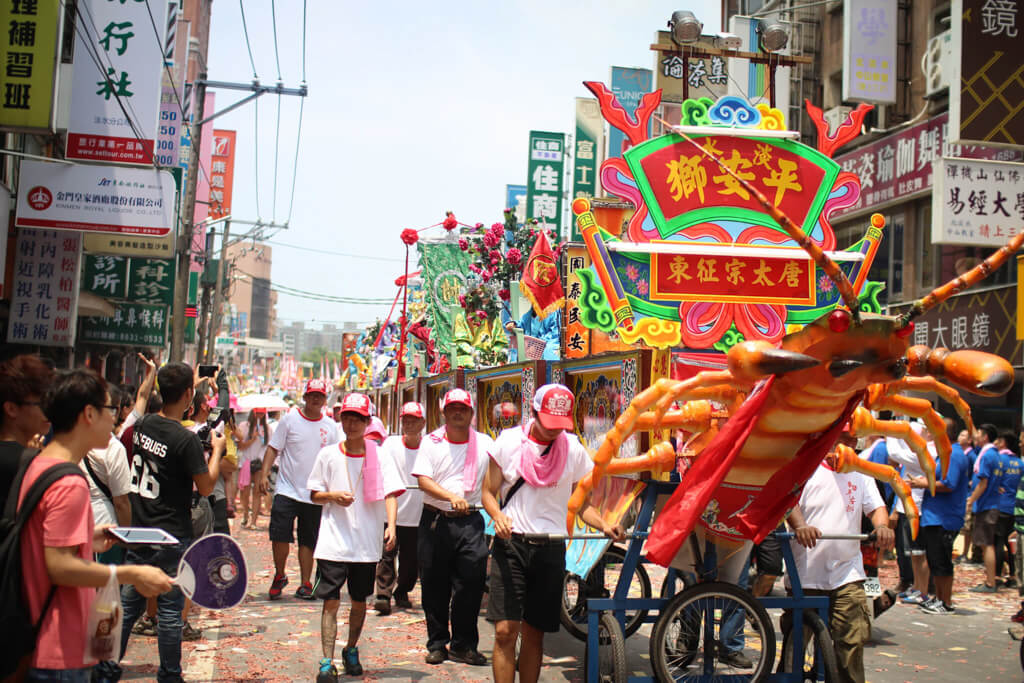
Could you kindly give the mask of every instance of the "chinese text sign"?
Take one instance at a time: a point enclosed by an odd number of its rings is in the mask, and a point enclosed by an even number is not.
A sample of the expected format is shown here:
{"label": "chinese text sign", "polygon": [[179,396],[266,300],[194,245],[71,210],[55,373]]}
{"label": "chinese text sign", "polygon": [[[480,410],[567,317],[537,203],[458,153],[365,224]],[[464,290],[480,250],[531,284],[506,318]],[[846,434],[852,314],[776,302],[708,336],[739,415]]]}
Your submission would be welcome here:
{"label": "chinese text sign", "polygon": [[78,304],[79,279],[81,258],[81,234],[63,231],[22,229],[18,233],[7,339],[8,343],[67,347],[74,345]]}
{"label": "chinese text sign", "polygon": [[59,18],[61,14],[59,0],[0,0],[0,25],[4,28],[0,37],[0,126],[6,129],[32,129],[49,130],[51,126]]}
{"label": "chinese text sign", "polygon": [[537,220],[555,230],[561,236],[561,223],[563,199],[564,149],[564,134],[536,131],[531,131],[529,135],[529,148],[527,198],[527,216]]}
{"label": "chinese text sign", "polygon": [[896,103],[897,0],[846,0],[843,16],[843,46],[844,58],[843,81],[843,99],[847,100],[879,103]]}
{"label": "chinese text sign", "polygon": [[935,181],[932,196],[932,242],[937,243],[1000,247],[1024,228],[1024,164],[954,158],[944,158],[935,163]]}

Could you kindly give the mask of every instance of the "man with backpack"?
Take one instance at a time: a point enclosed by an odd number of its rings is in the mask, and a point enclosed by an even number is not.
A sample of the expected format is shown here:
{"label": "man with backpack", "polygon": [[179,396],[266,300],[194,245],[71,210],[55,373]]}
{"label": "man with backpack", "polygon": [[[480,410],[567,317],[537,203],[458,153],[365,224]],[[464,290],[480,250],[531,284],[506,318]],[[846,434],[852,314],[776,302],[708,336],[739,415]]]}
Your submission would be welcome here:
{"label": "man with backpack", "polygon": [[42,398],[53,377],[53,370],[36,355],[23,353],[0,364],[0,507],[5,503],[24,450],[37,435],[48,433],[49,423],[41,407]]}
{"label": "man with backpack", "polygon": [[88,488],[78,464],[90,449],[106,447],[114,425],[114,410],[104,380],[91,370],[76,370],[60,373],[42,401],[43,410],[53,427],[53,439],[40,453],[26,452],[12,488],[18,495],[7,503],[3,523],[3,542],[0,554],[5,580],[0,587],[0,611],[7,655],[0,662],[0,678],[27,669],[27,681],[89,681],[92,661],[87,651],[87,627],[96,588],[106,586],[112,575],[144,595],[155,595],[171,589],[171,579],[157,567],[135,565],[107,566],[92,561],[92,552],[108,550],[113,540],[104,533],[108,527],[94,527]]}

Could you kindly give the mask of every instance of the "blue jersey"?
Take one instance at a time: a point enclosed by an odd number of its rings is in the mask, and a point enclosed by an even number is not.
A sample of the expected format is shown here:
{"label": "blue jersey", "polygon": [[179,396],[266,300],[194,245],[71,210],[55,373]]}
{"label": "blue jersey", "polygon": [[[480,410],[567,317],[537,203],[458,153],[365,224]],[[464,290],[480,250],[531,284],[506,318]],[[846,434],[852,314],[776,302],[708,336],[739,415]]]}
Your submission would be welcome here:
{"label": "blue jersey", "polygon": [[1021,475],[1022,464],[1020,459],[1011,450],[1001,450],[999,454],[1000,458],[1000,473],[998,510],[1002,513],[1009,514],[1013,513],[1016,494]]}
{"label": "blue jersey", "polygon": [[948,531],[957,531],[963,526],[966,500],[968,495],[968,485],[971,474],[967,457],[959,444],[953,443],[950,457],[949,472],[942,472],[941,462],[936,462],[936,481],[952,490],[948,492],[938,492],[933,497],[926,488],[922,504],[921,526],[939,526]]}
{"label": "blue jersey", "polygon": [[979,453],[977,471],[975,477],[976,483],[986,479],[987,483],[985,491],[974,503],[973,512],[976,513],[998,508],[999,500],[999,488],[1001,476],[1001,457],[995,446],[991,444],[986,444]]}

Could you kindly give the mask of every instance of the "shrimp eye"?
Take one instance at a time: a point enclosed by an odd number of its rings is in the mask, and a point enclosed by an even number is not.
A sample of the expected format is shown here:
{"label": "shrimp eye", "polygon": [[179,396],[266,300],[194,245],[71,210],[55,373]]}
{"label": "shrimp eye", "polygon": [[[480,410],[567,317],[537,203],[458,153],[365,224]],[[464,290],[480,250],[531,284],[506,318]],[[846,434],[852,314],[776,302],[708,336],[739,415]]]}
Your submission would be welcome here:
{"label": "shrimp eye", "polygon": [[829,314],[828,323],[831,330],[836,333],[843,333],[849,328],[851,319],[849,313],[844,310],[838,309]]}
{"label": "shrimp eye", "polygon": [[913,322],[909,322],[903,328],[898,328],[895,332],[896,336],[901,338],[905,338],[909,336],[913,333],[915,324]]}

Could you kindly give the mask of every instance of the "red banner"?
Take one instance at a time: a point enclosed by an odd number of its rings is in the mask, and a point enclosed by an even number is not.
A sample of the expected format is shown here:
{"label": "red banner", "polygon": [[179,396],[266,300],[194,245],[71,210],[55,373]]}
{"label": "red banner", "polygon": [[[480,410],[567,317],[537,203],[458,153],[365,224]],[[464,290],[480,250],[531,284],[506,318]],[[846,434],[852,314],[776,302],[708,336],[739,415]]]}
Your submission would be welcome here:
{"label": "red banner", "polygon": [[225,130],[213,130],[213,144],[211,150],[210,193],[209,199],[210,205],[210,216],[215,219],[231,214],[231,208],[235,154],[236,132]]}
{"label": "red banner", "polygon": [[774,256],[719,255],[713,254],[652,254],[650,297],[652,301],[702,301],[791,305],[814,305],[815,299],[814,264],[810,259],[796,257]]}

